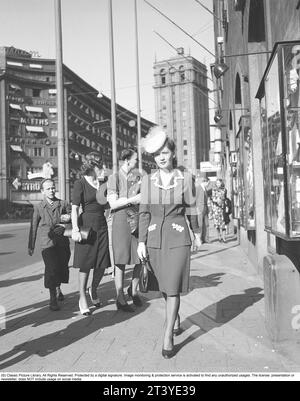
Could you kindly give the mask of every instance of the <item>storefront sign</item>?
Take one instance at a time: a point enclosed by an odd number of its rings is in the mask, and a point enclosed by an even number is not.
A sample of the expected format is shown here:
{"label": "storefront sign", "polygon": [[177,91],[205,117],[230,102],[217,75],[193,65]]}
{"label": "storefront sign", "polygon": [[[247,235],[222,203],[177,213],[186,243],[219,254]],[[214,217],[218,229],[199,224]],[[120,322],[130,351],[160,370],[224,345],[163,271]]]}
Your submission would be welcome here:
{"label": "storefront sign", "polygon": [[40,183],[41,181],[23,180],[21,180],[21,186],[19,189],[19,191],[26,192],[40,192]]}
{"label": "storefront sign", "polygon": [[25,124],[31,126],[48,126],[49,124],[49,120],[47,119],[34,118],[26,117],[21,117],[20,119],[20,123],[23,124]]}
{"label": "storefront sign", "polygon": [[18,104],[19,103],[24,103],[24,98],[12,95],[10,95],[10,94],[6,96],[6,99]]}
{"label": "storefront sign", "polygon": [[44,100],[32,99],[32,105],[41,106],[48,106],[53,107],[51,106],[55,107],[56,106],[56,102],[54,101],[48,100]]}

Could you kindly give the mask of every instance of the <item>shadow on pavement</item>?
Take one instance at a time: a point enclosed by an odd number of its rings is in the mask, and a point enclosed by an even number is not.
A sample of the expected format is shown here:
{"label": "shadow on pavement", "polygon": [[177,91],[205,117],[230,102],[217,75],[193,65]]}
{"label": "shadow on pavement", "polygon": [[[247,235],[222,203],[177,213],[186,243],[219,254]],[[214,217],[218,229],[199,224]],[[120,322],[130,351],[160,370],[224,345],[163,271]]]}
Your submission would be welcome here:
{"label": "shadow on pavement", "polygon": [[232,295],[223,299],[216,303],[209,306],[203,310],[186,318],[182,323],[182,329],[185,331],[194,326],[199,328],[182,342],[176,346],[176,352],[179,352],[183,347],[212,330],[220,327],[234,319],[250,307],[261,300],[265,296],[259,293],[264,290],[260,288],[251,288],[244,291],[244,294]]}
{"label": "shadow on pavement", "polygon": [[[206,257],[212,255],[220,253],[225,252],[228,250],[239,247],[239,244],[235,244],[233,245],[228,247],[228,246],[218,250],[210,251],[212,252],[207,252],[203,255],[198,256],[194,256],[198,254],[198,252],[196,252],[192,253],[192,256],[191,261]],[[208,251],[208,248],[207,250],[204,251]],[[201,253],[201,250],[200,251]]]}
{"label": "shadow on pavement", "polygon": [[0,252],[0,256],[11,255],[11,254],[15,254],[17,252]]}
{"label": "shadow on pavement", "polygon": [[[21,283],[28,282],[36,281],[41,279],[42,277],[43,279],[44,274],[40,274],[36,275],[24,277],[21,277],[16,279],[8,280],[4,280],[0,281],[0,288],[2,288],[16,285]],[[0,254],[1,256],[1,252]]]}
{"label": "shadow on pavement", "polygon": [[196,289],[215,287],[221,284],[222,284],[221,278],[226,274],[224,273],[216,273],[211,275],[200,277],[202,276],[191,276],[190,279],[190,283],[189,290],[192,291]]}
{"label": "shadow on pavement", "polygon": [[16,236],[13,234],[0,234],[0,240],[5,239],[11,238]]}
{"label": "shadow on pavement", "polygon": [[[38,355],[41,357],[45,357],[50,354],[58,351],[104,328],[113,326],[128,320],[145,311],[149,306],[149,302],[145,299],[142,307],[136,308],[134,313],[129,313],[117,311],[115,307],[111,310],[96,309],[91,306],[92,315],[88,317],[80,316],[78,309],[78,291],[67,295],[60,311],[52,312],[48,309],[48,301],[42,302],[18,309],[12,311],[8,313],[7,317],[21,314],[21,317],[14,317],[7,322],[7,328],[0,333],[3,336],[25,326],[37,327],[50,322],[55,321],[75,319],[68,326],[57,331],[15,346],[12,350],[0,355],[0,370],[6,369],[28,358],[33,355]],[[99,286],[99,294],[103,306],[115,304],[115,289],[114,282],[110,281]],[[131,274],[127,273],[126,275],[126,282]],[[33,309],[33,311],[24,315],[28,311]]]}

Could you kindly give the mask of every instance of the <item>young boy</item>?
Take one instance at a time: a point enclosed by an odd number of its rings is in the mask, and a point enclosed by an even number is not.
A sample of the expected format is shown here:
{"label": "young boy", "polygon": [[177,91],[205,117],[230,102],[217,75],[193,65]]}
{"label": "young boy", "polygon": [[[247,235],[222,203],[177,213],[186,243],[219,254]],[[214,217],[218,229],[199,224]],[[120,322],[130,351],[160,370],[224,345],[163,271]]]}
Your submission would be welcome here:
{"label": "young boy", "polygon": [[34,208],[29,236],[28,253],[31,257],[34,251],[38,228],[40,225],[40,236],[42,255],[44,261],[45,267],[44,286],[49,289],[50,295],[50,310],[55,311],[60,309],[57,300],[62,301],[64,297],[60,289],[61,283],[68,283],[69,279],[69,273],[68,264],[70,257],[70,248],[69,239],[63,236],[64,228],[58,224],[62,223],[66,223],[70,222],[70,214],[71,210],[69,204],[65,201],[56,198],[55,195],[56,190],[54,181],[50,179],[46,179],[41,182],[41,189],[44,199],[37,205]]}

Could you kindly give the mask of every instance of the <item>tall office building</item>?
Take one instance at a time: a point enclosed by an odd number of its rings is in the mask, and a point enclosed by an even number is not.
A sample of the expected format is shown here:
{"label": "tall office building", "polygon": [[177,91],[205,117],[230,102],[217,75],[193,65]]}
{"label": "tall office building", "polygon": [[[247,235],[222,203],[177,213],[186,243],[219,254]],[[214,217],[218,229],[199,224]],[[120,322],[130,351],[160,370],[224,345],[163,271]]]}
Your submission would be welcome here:
{"label": "tall office building", "polygon": [[177,57],[154,63],[154,69],[155,83],[154,87],[155,95],[156,123],[166,127],[170,136],[175,140],[177,147],[177,154],[178,164],[183,166],[194,173],[200,168],[200,162],[209,160],[209,149],[210,145],[209,122],[208,89],[207,82],[207,71],[206,66],[190,56],[184,56],[184,48],[179,48]]}

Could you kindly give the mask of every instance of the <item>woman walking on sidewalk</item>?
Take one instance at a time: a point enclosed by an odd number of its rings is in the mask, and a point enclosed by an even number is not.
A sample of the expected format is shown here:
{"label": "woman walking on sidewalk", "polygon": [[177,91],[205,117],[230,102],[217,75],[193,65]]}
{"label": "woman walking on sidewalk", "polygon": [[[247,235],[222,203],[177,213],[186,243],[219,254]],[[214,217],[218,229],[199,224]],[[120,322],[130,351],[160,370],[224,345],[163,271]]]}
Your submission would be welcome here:
{"label": "woman walking on sidewalk", "polygon": [[156,287],[149,289],[161,291],[166,302],[166,318],[162,352],[163,358],[170,358],[175,355],[173,337],[180,332],[179,312],[180,302],[180,294],[188,291],[189,281],[191,242],[186,216],[190,221],[192,230],[195,234],[194,246],[197,251],[201,247],[200,231],[198,226],[194,183],[190,174],[184,173],[174,167],[175,151],[175,142],[169,138],[163,128],[157,127],[152,129],[144,141],[143,145],[147,153],[153,153],[158,170],[149,176],[145,176],[142,180],[139,231],[139,239],[138,254],[141,260],[148,258],[156,279]]}
{"label": "woman walking on sidewalk", "polygon": [[133,149],[127,149],[122,152],[120,157],[122,165],[118,173],[110,176],[108,182],[108,200],[111,208],[112,216],[112,242],[113,256],[115,267],[115,283],[117,295],[116,303],[117,309],[127,312],[134,312],[133,308],[126,302],[124,292],[124,278],[126,265],[134,265],[132,280],[127,292],[132,299],[135,306],[142,307],[142,302],[138,295],[138,290],[140,266],[140,261],[137,252],[138,241],[135,232],[132,232],[128,219],[128,212],[133,210],[133,207],[137,209],[137,226],[138,224],[138,206],[140,202],[140,186],[141,176],[139,172],[135,170],[137,162],[137,152]]}
{"label": "woman walking on sidewalk", "polygon": [[[91,314],[86,297],[87,284],[90,270],[94,269],[91,288],[89,288],[89,294],[92,304],[97,307],[100,307],[100,301],[97,294],[97,289],[104,274],[106,268],[111,266],[109,251],[108,232],[106,219],[104,214],[106,207],[105,202],[99,204],[96,198],[97,192],[100,188],[100,179],[104,173],[104,169],[102,159],[98,153],[92,152],[86,156],[86,160],[83,164],[81,170],[82,178],[75,182],[72,195],[72,239],[76,242],[75,247],[73,267],[79,269],[79,289],[80,293],[79,306],[81,314],[87,316]],[[82,241],[80,230],[81,227],[92,228],[92,234],[87,241]],[[81,207],[82,213],[80,211]]]}
{"label": "woman walking on sidewalk", "polygon": [[226,242],[226,238],[225,235],[226,231],[225,212],[225,201],[227,193],[225,186],[221,178],[216,181],[216,187],[212,189],[211,197],[209,198],[210,214],[210,219],[213,219],[215,228],[217,229],[220,242]]}
{"label": "woman walking on sidewalk", "polygon": [[29,236],[28,253],[31,257],[34,251],[38,228],[40,225],[40,238],[43,258],[45,266],[44,286],[50,291],[50,310],[55,311],[60,309],[57,301],[63,301],[64,297],[60,288],[61,283],[68,283],[69,279],[69,272],[68,263],[71,255],[70,250],[69,239],[63,236],[64,229],[58,224],[70,222],[70,207],[67,202],[56,198],[55,194],[56,190],[54,181],[51,179],[44,179],[41,183],[41,191],[44,197],[43,201],[34,207]]}

